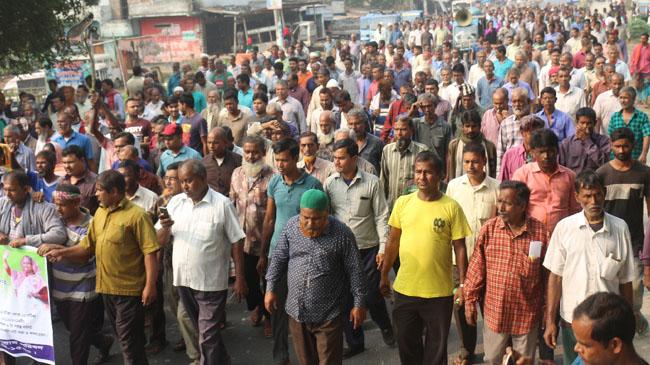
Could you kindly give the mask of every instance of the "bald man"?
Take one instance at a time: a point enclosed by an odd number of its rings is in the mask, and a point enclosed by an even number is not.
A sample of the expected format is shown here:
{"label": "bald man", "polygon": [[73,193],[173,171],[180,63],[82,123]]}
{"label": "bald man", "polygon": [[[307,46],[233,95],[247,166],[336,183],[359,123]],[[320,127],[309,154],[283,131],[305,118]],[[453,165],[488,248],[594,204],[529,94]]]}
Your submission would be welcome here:
{"label": "bald man", "polygon": [[242,157],[228,149],[229,143],[225,130],[220,127],[215,127],[209,133],[207,139],[207,143],[209,154],[204,157],[203,163],[207,171],[207,181],[211,188],[224,196],[229,196],[231,177],[234,170],[242,164]]}

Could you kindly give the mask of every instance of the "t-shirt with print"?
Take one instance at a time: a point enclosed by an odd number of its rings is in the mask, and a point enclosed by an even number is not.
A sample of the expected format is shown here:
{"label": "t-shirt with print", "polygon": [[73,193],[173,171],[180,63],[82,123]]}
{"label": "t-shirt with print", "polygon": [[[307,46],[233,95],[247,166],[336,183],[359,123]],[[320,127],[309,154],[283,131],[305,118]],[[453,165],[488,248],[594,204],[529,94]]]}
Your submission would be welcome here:
{"label": "t-shirt with print", "polygon": [[616,170],[608,163],[600,167],[596,172],[600,175],[604,177],[606,189],[605,211],[624,220],[628,225],[630,231],[632,244],[635,256],[637,256],[643,246],[644,236],[644,230],[643,221],[645,197],[650,196],[650,167],[649,167],[635,160],[628,171],[620,171]]}
{"label": "t-shirt with print", "polygon": [[451,296],[453,288],[452,273],[452,248],[451,241],[465,238],[471,234],[471,230],[461,207],[456,201],[444,194],[440,199],[433,201],[425,201],[420,199],[417,191],[410,194],[401,196],[397,199],[388,222],[390,226],[401,230],[399,253],[400,265],[394,284],[395,291],[404,295],[423,298],[433,298]]}
{"label": "t-shirt with print", "polygon": [[138,142],[139,145],[141,145],[143,141],[143,137],[151,137],[151,126],[150,122],[145,119],[140,118],[137,121],[127,120],[126,126],[124,131],[132,134]]}
{"label": "t-shirt with print", "polygon": [[183,130],[183,143],[198,152],[202,154],[203,152],[203,145],[201,137],[206,137],[208,132],[207,129],[207,122],[199,113],[195,113],[192,117],[184,117],[181,125]]}

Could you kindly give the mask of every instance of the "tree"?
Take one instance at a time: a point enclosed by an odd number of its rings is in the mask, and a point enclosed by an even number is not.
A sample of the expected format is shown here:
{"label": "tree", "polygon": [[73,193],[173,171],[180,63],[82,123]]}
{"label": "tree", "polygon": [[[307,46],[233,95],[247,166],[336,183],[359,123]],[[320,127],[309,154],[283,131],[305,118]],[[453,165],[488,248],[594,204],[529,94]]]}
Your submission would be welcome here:
{"label": "tree", "polygon": [[94,4],[97,0],[18,0],[16,1],[3,1],[3,6],[0,12],[0,61],[0,70],[13,74],[27,73],[43,68],[43,65],[65,57],[71,53],[71,44],[65,37],[65,30],[82,18],[87,7]]}

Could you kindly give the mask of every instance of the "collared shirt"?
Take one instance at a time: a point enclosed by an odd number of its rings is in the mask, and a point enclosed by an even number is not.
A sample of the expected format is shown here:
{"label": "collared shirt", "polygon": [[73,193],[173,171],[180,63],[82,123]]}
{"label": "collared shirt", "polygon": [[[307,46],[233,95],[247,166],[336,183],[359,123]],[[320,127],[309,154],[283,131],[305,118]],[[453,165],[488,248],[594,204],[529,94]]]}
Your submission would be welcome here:
{"label": "collared shirt", "polygon": [[353,102],[355,102],[361,105],[366,105],[368,99],[368,95],[370,88],[370,87],[372,80],[362,76],[357,79],[357,81],[359,92],[358,100],[353,100]]}
{"label": "collared shirt", "polygon": [[226,150],[223,158],[220,163],[212,153],[203,158],[202,162],[206,169],[207,175],[207,181],[211,188],[217,192],[225,196],[229,196],[232,175],[234,170],[242,165],[242,157],[236,153]]}
{"label": "collared shirt", "polygon": [[586,297],[597,292],[607,292],[619,294],[619,285],[630,282],[635,278],[634,259],[631,242],[630,234],[625,221],[605,212],[602,228],[595,233],[586,220],[583,210],[560,221],[551,237],[544,265],[549,270],[562,278],[562,288],[560,308],[560,316],[569,323],[573,320],[573,311]]}
{"label": "collared shirt", "polygon": [[442,161],[445,162],[447,157],[448,145],[452,138],[452,128],[447,122],[440,118],[432,123],[428,123],[425,119],[425,116],[420,118],[415,118],[413,121],[415,125],[415,135],[413,136],[413,140],[426,145],[429,150],[434,150]]}
{"label": "collared shirt", "polygon": [[260,256],[263,226],[263,222],[266,211],[267,203],[267,193],[268,185],[273,174],[273,170],[266,164],[255,178],[249,178],[241,167],[236,168],[233,172],[229,196],[235,205],[240,225],[246,234],[246,238],[244,242],[244,252],[250,255],[256,256]]}
{"label": "collared shirt", "polygon": [[140,296],[145,286],[146,277],[144,257],[159,250],[156,234],[151,219],[144,210],[126,199],[124,199],[114,208],[99,207],[95,214],[89,228],[88,235],[82,239],[79,245],[96,256],[96,292],[103,294],[129,296]]}
{"label": "collared shirt", "polygon": [[580,210],[580,208],[576,200],[574,192],[575,173],[564,166],[558,165],[556,171],[548,175],[540,169],[537,162],[531,162],[518,169],[514,174],[512,179],[524,182],[530,189],[530,197],[528,207],[528,213],[546,225],[549,232],[553,232],[557,223],[562,219]]}
{"label": "collared shirt", "polygon": [[601,121],[600,122],[599,127],[599,133],[607,135],[609,134],[609,125],[612,115],[616,112],[621,110],[621,105],[618,97],[614,95],[612,89],[604,92],[597,96],[594,103],[593,108],[596,113],[597,120]]}
{"label": "collared shirt", "polygon": [[394,88],[398,90],[402,86],[411,82],[412,76],[411,69],[404,67],[403,66],[401,70],[392,69],[395,81],[394,82]]}
{"label": "collared shirt", "polygon": [[319,180],[323,184],[328,177],[334,172],[334,166],[332,162],[317,157],[312,165],[312,169],[310,172],[307,168],[304,159],[297,163],[297,167],[303,169],[312,176]]}
{"label": "collared shirt", "polygon": [[16,160],[22,168],[26,171],[36,171],[36,165],[34,152],[26,146],[21,142],[18,147],[15,153],[14,153]]}
{"label": "collared shirt", "polygon": [[504,80],[501,78],[495,76],[492,81],[488,81],[485,76],[478,80],[476,88],[476,92],[478,97],[479,104],[485,109],[492,108],[493,104],[492,95],[496,89],[501,88],[504,84]]}
{"label": "collared shirt", "polygon": [[478,186],[472,186],[467,175],[463,175],[449,181],[445,194],[457,201],[462,208],[469,225],[472,233],[466,238],[465,242],[468,257],[471,257],[480,228],[487,221],[495,216],[497,212],[497,200],[499,192],[499,181],[486,175],[485,179]]}
{"label": "collared shirt", "polygon": [[269,250],[269,257],[271,257],[282,230],[290,218],[300,213],[300,200],[303,193],[308,190],[313,189],[323,190],[320,181],[303,170],[301,176],[289,186],[281,174],[275,174],[269,182],[267,193],[268,197],[273,199],[276,208],[274,229]]}
{"label": "collared shirt", "polygon": [[632,116],[628,122],[625,122],[621,111],[616,112],[612,115],[608,129],[608,135],[611,135],[616,129],[624,127],[631,129],[635,137],[634,147],[632,151],[632,158],[637,159],[641,154],[643,147],[643,138],[650,136],[650,121],[648,118],[647,114],[635,108]]}
{"label": "collared shirt", "polygon": [[323,186],[330,199],[330,207],[333,215],[348,226],[354,234],[359,249],[366,249],[379,245],[379,252],[383,254],[388,233],[388,228],[387,224],[389,213],[385,198],[380,186],[379,179],[375,176],[357,169],[356,175],[349,183],[337,172],[328,178]]}
{"label": "collared shirt", "polygon": [[353,71],[349,74],[344,71],[339,74],[338,82],[342,89],[347,91],[350,95],[351,100],[353,103],[357,103],[359,99],[359,93],[360,95],[358,80],[360,76],[359,72]]}
{"label": "collared shirt", "polygon": [[469,83],[476,88],[477,88],[478,83],[481,78],[485,77],[485,72],[483,69],[483,65],[473,64],[470,68],[468,75],[468,83]]}
{"label": "collared shirt", "polygon": [[276,102],[280,103],[283,113],[283,120],[288,123],[293,125],[297,130],[299,135],[303,132],[308,131],[305,114],[302,104],[297,100],[290,96],[289,96],[283,101],[279,100],[277,97],[270,100],[270,102]]}
{"label": "collared shirt", "polygon": [[546,113],[543,109],[535,115],[539,116],[545,123],[546,127],[552,130],[557,136],[560,141],[572,136],[575,134],[574,122],[568,114],[558,109],[554,109],[551,115],[551,120],[549,121]]}
{"label": "collared shirt", "polygon": [[497,111],[493,108],[492,108],[485,111],[482,118],[481,131],[484,136],[484,138],[497,145],[499,137],[501,124],[497,118]]}
{"label": "collared shirt", "polygon": [[277,248],[274,252],[267,273],[267,291],[277,291],[282,277],[287,276],[288,293],[285,307],[287,314],[297,321],[309,323],[319,323],[336,318],[342,311],[346,297],[352,293],[353,307],[363,307],[367,290],[359,254],[352,231],[338,220],[330,216],[325,230],[320,236],[313,238],[306,237],[300,230],[299,215],[289,219],[279,236]]}
{"label": "collared shirt", "polygon": [[508,105],[512,107],[512,91],[517,88],[522,88],[526,90],[528,95],[529,100],[531,101],[535,100],[535,94],[529,84],[523,81],[519,80],[516,85],[511,83],[512,82],[508,82],[503,85],[503,88],[507,91],[508,95]]}
{"label": "collared shirt", "polygon": [[219,112],[215,127],[227,126],[232,130],[235,145],[241,145],[243,139],[246,134],[249,125],[253,123],[253,115],[249,109],[243,106],[239,108],[239,114],[236,116],[232,116],[225,107]]}
{"label": "collared shirt", "polygon": [[526,151],[522,143],[509,149],[503,156],[498,178],[499,181],[511,180],[515,172],[521,167],[527,163],[532,161],[532,156],[528,153]]}
{"label": "collared shirt", "polygon": [[153,216],[156,214],[156,210],[158,198],[158,195],[152,191],[142,186],[138,185],[138,188],[132,197],[127,197],[131,202],[144,209],[145,211]]}
{"label": "collared shirt", "polygon": [[310,100],[310,95],[308,91],[302,86],[298,86],[292,89],[289,89],[289,95],[300,102],[303,108],[305,114],[306,116]]}
{"label": "collared shirt", "polygon": [[[240,228],[234,206],[228,198],[209,188],[200,201],[195,204],[184,192],[173,197],[166,206],[170,217],[175,222],[170,231],[173,236],[173,254],[172,261],[174,286],[182,286],[201,291],[218,291],[227,290],[231,250],[231,245],[236,243],[245,238],[245,232]],[[156,229],[163,228],[158,221]]]}
{"label": "collared shirt", "polygon": [[555,108],[567,113],[574,121],[576,113],[579,108],[587,106],[584,91],[573,86],[572,85],[566,93],[561,92],[559,86],[555,88],[557,96],[557,100],[555,104]]}
{"label": "collared shirt", "polygon": [[[542,261],[546,254],[548,242],[548,234],[544,224],[531,217],[526,217],[523,231],[515,236],[499,216],[487,221],[480,231],[474,252],[469,262],[463,293],[466,301],[466,306],[471,312],[475,312],[477,303],[483,302],[483,315],[487,325],[493,332],[520,335],[528,333],[542,321],[545,292],[545,275],[542,266]],[[541,257],[532,261],[529,257],[530,244],[534,241],[541,242]]]}
{"label": "collared shirt", "polygon": [[588,138],[581,140],[574,135],[563,140],[559,146],[559,151],[558,162],[562,165],[568,168],[578,174],[583,171],[589,169],[594,171],[609,161],[611,148],[611,142],[609,138],[603,135],[594,133]]}
{"label": "collared shirt", "polygon": [[95,184],[97,179],[97,174],[89,170],[87,170],[81,178],[77,179],[76,183],[72,184],[72,178],[70,175],[66,175],[63,179],[62,183],[71,184],[76,185],[80,189],[81,195],[81,206],[89,210],[90,214],[94,215],[99,205],[98,201],[96,195],[95,197],[96,188]]}
{"label": "collared shirt", "polygon": [[500,172],[500,167],[502,164],[502,158],[506,151],[512,147],[517,145],[522,144],[523,138],[520,131],[521,120],[517,118],[517,116],[513,114],[503,120],[500,125],[498,141],[496,145],[497,149],[497,167]]}
{"label": "collared shirt", "polygon": [[377,171],[379,171],[382,157],[382,152],[385,145],[383,141],[374,135],[366,132],[365,144],[359,149],[359,156],[363,158],[369,162],[374,166]]}
{"label": "collared shirt", "polygon": [[78,133],[73,130],[71,136],[67,139],[58,133],[51,140],[61,146],[62,151],[71,145],[76,145],[80,147],[84,151],[85,157],[89,160],[94,158],[93,154],[92,145],[89,138],[86,136]]}
{"label": "collared shirt", "polygon": [[[650,46],[648,45],[639,44],[635,46],[629,67],[631,72],[635,74],[637,73],[646,74],[650,73]],[[636,55],[638,58],[634,58]]]}
{"label": "collared shirt", "polygon": [[157,173],[160,176],[164,176],[166,170],[169,165],[175,162],[180,162],[184,161],[188,159],[193,159],[202,160],[200,153],[186,146],[182,146],[178,153],[174,154],[171,150],[167,149],[160,156],[160,164]]}
{"label": "collared shirt", "polygon": [[570,86],[574,87],[581,90],[585,90],[586,86],[586,79],[583,70],[578,68],[573,68],[570,73],[571,78],[570,79]]}
{"label": "collared shirt", "polygon": [[[625,82],[629,82],[632,79],[630,71],[628,66],[623,60],[619,59],[618,59],[615,65],[615,71],[620,74],[623,75],[624,79]],[[609,64],[609,62],[606,63]]]}
{"label": "collared shirt", "polygon": [[414,185],[414,164],[416,156],[421,152],[429,150],[426,145],[413,141],[412,140],[402,155],[398,149],[397,142],[390,143],[384,147],[382,156],[380,172],[380,179],[385,196],[386,196],[389,207],[392,207],[398,197],[408,192]]}

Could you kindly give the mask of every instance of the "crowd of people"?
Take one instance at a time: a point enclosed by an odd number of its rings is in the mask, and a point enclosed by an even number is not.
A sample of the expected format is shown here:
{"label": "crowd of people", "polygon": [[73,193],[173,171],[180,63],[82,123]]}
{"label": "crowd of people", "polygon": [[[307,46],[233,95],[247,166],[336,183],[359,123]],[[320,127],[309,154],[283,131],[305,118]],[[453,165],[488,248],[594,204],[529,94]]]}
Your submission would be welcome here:
{"label": "crowd of people", "polygon": [[[40,106],[33,95],[22,93],[17,109],[0,110],[0,168],[3,174],[0,204],[0,244],[35,247],[50,263],[50,292],[56,313],[69,333],[71,364],[88,364],[91,345],[99,350],[97,364],[107,359],[114,341],[119,343],[125,364],[142,364],[169,344],[165,329],[171,313],[183,337],[172,345],[196,364],[230,364],[224,336],[228,290],[245,303],[252,323],[274,342],[267,363],[289,364],[289,332],[300,365],[339,364],[365,350],[363,324],[368,312],[389,348],[396,345],[402,364],[448,364],[447,341],[453,316],[460,340],[457,365],[483,361],[477,357],[477,317],[482,315],[484,360],[499,365],[504,355],[516,354],[519,363],[552,364],[560,335],[564,364],[647,364],[635,351],[632,338],[649,330],[641,311],[644,287],[650,288],[650,235],[644,235],[644,220],[650,206],[650,120],[638,106],[647,104],[650,55],[647,33],[629,51],[623,7],[591,11],[563,5],[544,8],[484,8],[484,30],[470,50],[454,49],[449,15],[378,26],[370,41],[326,39],[323,52],[309,50],[302,42],[261,51],[253,47],[239,56],[203,55],[197,65],[175,63],[168,79],[135,65],[123,95],[109,78],[92,85],[62,86],[50,79],[51,92]],[[115,336],[101,331],[107,317]],[[5,365],[16,361],[4,353]],[[0,93],[0,106],[9,105]]]}

